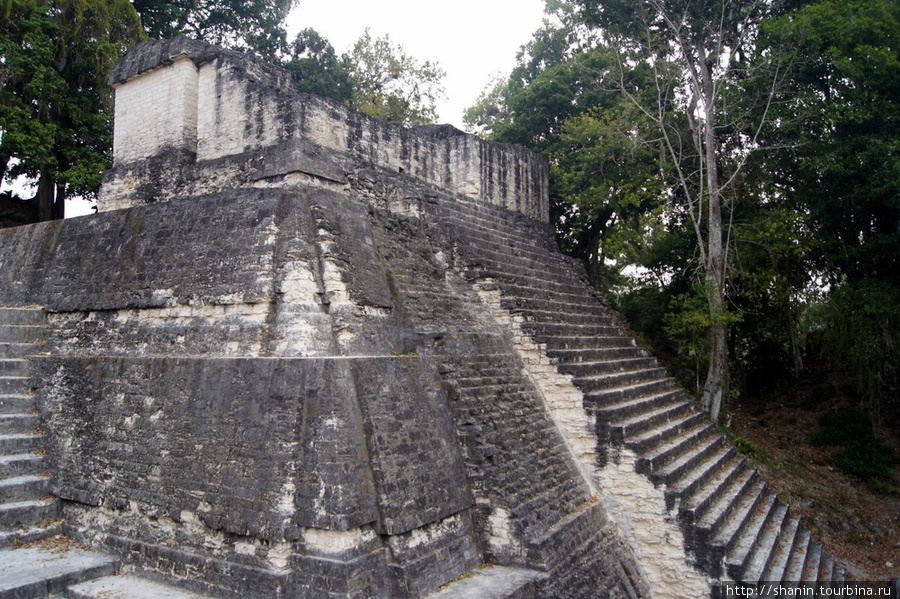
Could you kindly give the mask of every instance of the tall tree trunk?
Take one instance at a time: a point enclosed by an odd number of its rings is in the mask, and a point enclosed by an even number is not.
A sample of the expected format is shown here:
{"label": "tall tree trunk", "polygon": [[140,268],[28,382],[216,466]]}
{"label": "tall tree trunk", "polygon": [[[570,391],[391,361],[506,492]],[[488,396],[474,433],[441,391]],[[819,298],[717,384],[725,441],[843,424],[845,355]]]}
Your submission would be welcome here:
{"label": "tall tree trunk", "polygon": [[701,402],[714,422],[718,419],[728,384],[728,352],[727,329],[724,319],[726,308],[724,298],[724,282],[725,264],[722,217],[722,198],[716,150],[718,146],[715,129],[714,87],[705,58],[701,53],[698,69],[702,75],[704,121],[702,127],[706,168],[706,179],[708,199],[707,255],[706,272],[707,296],[711,320],[709,335],[710,349],[710,362]]}
{"label": "tall tree trunk", "polygon": [[55,183],[47,172],[42,172],[39,181],[37,194],[38,218],[40,222],[52,220],[53,216],[55,195]]}
{"label": "tall tree trunk", "polygon": [[61,220],[65,218],[65,202],[64,202],[66,187],[66,183],[58,183],[56,186],[56,192],[51,212],[53,220]]}
{"label": "tall tree trunk", "polygon": [[38,220],[41,222],[51,220],[64,219],[65,207],[64,201],[65,193],[65,183],[56,184],[49,172],[42,172],[39,180],[37,196],[38,214]]}

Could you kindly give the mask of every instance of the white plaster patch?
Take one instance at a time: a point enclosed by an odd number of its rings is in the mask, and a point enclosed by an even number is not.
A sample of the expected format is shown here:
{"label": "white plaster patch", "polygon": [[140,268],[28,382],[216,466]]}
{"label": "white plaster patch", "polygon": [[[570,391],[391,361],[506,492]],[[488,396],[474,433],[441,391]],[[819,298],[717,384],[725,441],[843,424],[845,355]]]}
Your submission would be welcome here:
{"label": "white plaster patch", "polygon": [[353,549],[372,541],[375,533],[369,529],[355,528],[345,531],[341,531],[311,528],[303,529],[302,536],[308,550],[318,554],[333,555],[338,555],[348,550]]}
{"label": "white plaster patch", "polygon": [[488,526],[490,530],[489,544],[493,552],[498,555],[507,556],[517,556],[524,555],[524,551],[520,543],[514,534],[510,514],[503,508],[498,506],[494,507],[488,519]]}
{"label": "white plaster patch", "polygon": [[666,509],[663,489],[654,487],[648,478],[636,472],[635,467],[637,456],[633,451],[624,450],[618,453],[618,458],[597,471],[597,478],[604,491],[605,506],[610,517],[617,522],[622,533],[628,538],[642,566],[655,597],[663,599],[686,599],[709,595],[711,580],[691,564],[685,552],[683,535],[674,518]]}
{"label": "white plaster patch", "polygon": [[276,511],[285,516],[289,516],[295,512],[295,486],[293,482],[288,481],[283,484],[275,508]]}
{"label": "white plaster patch", "polygon": [[116,86],[115,101],[114,160],[115,164],[122,164],[156,155],[161,149],[174,147],[194,150],[197,142],[197,117],[198,71],[188,56],[177,57],[172,63],[141,74],[122,85]]}
{"label": "white plaster patch", "polygon": [[284,542],[280,542],[278,543],[274,543],[267,553],[266,559],[271,566],[277,569],[283,570],[287,569],[289,562],[289,558],[292,551],[291,544]]}

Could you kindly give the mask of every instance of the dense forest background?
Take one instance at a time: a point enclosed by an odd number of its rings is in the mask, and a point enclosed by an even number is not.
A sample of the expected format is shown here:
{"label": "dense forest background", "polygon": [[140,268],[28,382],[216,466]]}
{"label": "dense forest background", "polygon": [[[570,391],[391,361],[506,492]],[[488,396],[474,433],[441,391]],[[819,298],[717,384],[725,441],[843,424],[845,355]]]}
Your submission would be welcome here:
{"label": "dense forest background", "polygon": [[[562,250],[583,261],[589,277],[634,334],[650,344],[722,428],[772,476],[791,481],[785,489],[833,543],[860,547],[882,561],[868,565],[875,575],[897,574],[900,546],[893,541],[900,526],[897,469],[900,354],[900,0],[547,0],[545,25],[522,50],[515,71],[491,83],[464,118],[470,130],[493,140],[522,144],[547,158],[551,169],[551,215]],[[295,0],[175,0],[3,0],[0,4],[0,179],[28,183],[0,196],[0,226],[61,218],[66,197],[94,198],[110,161],[112,114],[107,74],[113,62],[138,40],[185,35],[257,54],[292,71],[299,90],[328,96],[376,116],[408,125],[432,122],[443,75],[439,65],[409,56],[388,38],[364,34],[349,53],[339,56],[326,38],[309,28],[288,41],[283,22]],[[859,501],[862,515],[847,511]]]}

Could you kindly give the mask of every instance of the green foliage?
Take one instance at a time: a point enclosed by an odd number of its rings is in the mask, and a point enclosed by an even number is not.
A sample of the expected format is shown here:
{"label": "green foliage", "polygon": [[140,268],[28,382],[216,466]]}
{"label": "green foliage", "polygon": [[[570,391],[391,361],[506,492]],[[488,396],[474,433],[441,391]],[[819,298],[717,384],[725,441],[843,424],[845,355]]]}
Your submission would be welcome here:
{"label": "green foliage", "polygon": [[833,290],[824,307],[820,345],[822,353],[832,363],[841,366],[852,378],[861,399],[871,412],[877,416],[886,408],[896,409],[898,400],[897,391],[900,380],[900,289],[882,281],[866,280],[855,283],[846,283]]}
{"label": "green foliage", "polygon": [[[788,1],[682,0],[554,0],[546,5],[557,21],[545,24],[521,54],[518,65],[506,82],[494,82],[467,115],[467,124],[498,140],[523,144],[547,157],[551,166],[551,212],[563,250],[584,260],[594,284],[603,289],[637,332],[673,352],[698,383],[708,365],[710,341],[705,328],[728,325],[729,369],[738,389],[763,395],[816,360],[849,373],[864,404],[876,414],[896,407],[900,373],[897,290],[900,286],[900,109],[900,5],[894,0],[792,0]],[[710,172],[718,173],[722,187],[723,255],[722,306],[695,285],[718,268],[709,262],[710,214],[704,207]],[[711,159],[702,132],[704,118],[714,122]],[[695,79],[693,71],[709,70],[713,88]],[[730,49],[703,64],[696,56]]]}
{"label": "green foliage", "polygon": [[742,453],[750,457],[755,457],[758,453],[758,447],[751,441],[743,437],[735,437],[732,441],[736,448]]}
{"label": "green foliage", "polygon": [[243,51],[252,51],[264,56],[274,57],[285,48],[285,35],[282,24],[296,0],[179,0],[163,2],[159,0],[134,0],[133,4],[140,16],[148,36],[153,39],[163,39],[183,35],[215,44],[228,46]]}
{"label": "green foliage", "polygon": [[856,408],[845,407],[830,411],[823,415],[820,421],[820,429],[810,436],[810,443],[819,446],[836,446],[840,448],[833,456],[832,462],[836,468],[864,482],[881,481],[888,481],[892,479],[892,467],[898,463],[897,457],[889,445],[875,436],[872,422],[868,415]]}
{"label": "green foliage", "polygon": [[813,387],[808,393],[801,406],[804,410],[816,410],[834,398],[835,392],[832,386],[826,383],[821,383]]}
{"label": "green foliage", "polygon": [[674,296],[669,304],[670,311],[665,315],[665,324],[664,329],[670,341],[675,347],[681,366],[692,375],[696,391],[700,392],[703,380],[702,378],[708,367],[710,358],[710,346],[709,329],[715,321],[730,326],[740,323],[741,315],[730,311],[721,312],[715,315],[711,314],[707,298],[707,289],[698,283],[688,292]]}
{"label": "green foliage", "polygon": [[436,102],[444,93],[441,82],[445,74],[437,64],[427,61],[421,63],[416,59],[406,54],[402,47],[392,42],[388,36],[373,38],[367,29],[361,38],[357,41],[348,58],[349,68],[353,86],[350,104],[365,113],[402,124],[406,126],[432,123],[436,117]]}
{"label": "green foliage", "polygon": [[106,81],[111,64],[128,46],[142,37],[139,19],[130,3],[124,0],[11,0],[8,18],[0,19],[0,60],[3,64],[0,97],[0,176],[9,180],[22,176],[37,182],[41,218],[62,217],[62,199],[78,195],[90,197],[98,190],[102,173],[109,165],[112,127],[110,115],[111,91]]}
{"label": "green foliage", "polygon": [[343,102],[350,102],[353,94],[353,84],[350,72],[350,66],[346,57],[338,58],[332,45],[315,30],[307,28],[298,33],[290,48],[290,58],[284,65],[293,75],[299,91],[331,98]]}
{"label": "green foliage", "polygon": [[773,168],[784,171],[783,179],[795,201],[809,214],[819,242],[816,260],[834,282],[882,279],[896,285],[900,282],[900,235],[896,226],[900,219],[900,25],[900,4],[893,0],[822,0],[809,4],[789,16],[773,22],[766,32],[769,43],[792,53],[795,63],[790,76],[796,93],[781,107],[781,116],[791,125],[773,133],[773,143],[781,143],[788,135],[794,139],[793,147],[774,155],[781,161]]}

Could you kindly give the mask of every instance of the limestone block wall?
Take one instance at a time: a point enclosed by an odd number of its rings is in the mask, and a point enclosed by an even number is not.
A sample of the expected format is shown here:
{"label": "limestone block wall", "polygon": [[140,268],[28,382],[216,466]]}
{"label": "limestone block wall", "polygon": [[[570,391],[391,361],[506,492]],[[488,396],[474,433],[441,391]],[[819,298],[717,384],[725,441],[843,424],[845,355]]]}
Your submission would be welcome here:
{"label": "limestone block wall", "polygon": [[[363,114],[330,100],[295,92],[286,73],[242,55],[182,38],[173,40],[145,42],[136,46],[114,71],[110,79],[116,89],[115,164],[104,185],[99,204],[101,210],[119,209],[184,195],[220,191],[236,184],[284,185],[286,177],[301,174],[303,183],[345,187],[354,170],[365,164],[397,173],[482,201],[500,205],[546,222],[548,215],[547,165],[542,159],[520,147],[488,142],[443,125],[407,129]],[[164,180],[158,176],[163,169],[169,174]]]}
{"label": "limestone block wall", "polygon": [[196,151],[197,142],[198,96],[198,73],[195,65],[186,55],[175,57],[172,63],[146,72],[144,76],[120,87],[116,95],[115,104],[116,125],[114,131],[114,162],[119,163],[128,163],[151,157],[161,151],[174,149]]}

